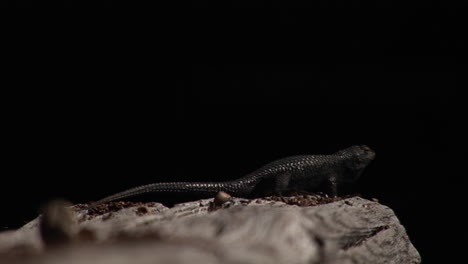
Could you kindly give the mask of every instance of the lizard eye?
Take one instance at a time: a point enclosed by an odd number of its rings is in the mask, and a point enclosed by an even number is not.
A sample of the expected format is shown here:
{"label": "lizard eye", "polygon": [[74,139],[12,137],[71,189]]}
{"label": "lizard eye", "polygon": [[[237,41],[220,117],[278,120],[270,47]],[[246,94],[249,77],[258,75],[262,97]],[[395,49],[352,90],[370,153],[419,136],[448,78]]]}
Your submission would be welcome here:
{"label": "lizard eye", "polygon": [[362,150],[367,152],[368,151],[372,151],[372,149],[366,145],[360,145],[360,147]]}

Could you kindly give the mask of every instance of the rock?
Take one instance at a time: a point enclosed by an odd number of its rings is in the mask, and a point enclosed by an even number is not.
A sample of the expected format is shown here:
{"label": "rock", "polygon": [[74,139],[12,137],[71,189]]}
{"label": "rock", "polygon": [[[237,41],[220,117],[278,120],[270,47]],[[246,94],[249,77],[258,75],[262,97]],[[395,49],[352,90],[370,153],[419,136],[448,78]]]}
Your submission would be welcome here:
{"label": "rock", "polygon": [[60,246],[71,241],[76,233],[76,218],[72,209],[70,208],[72,205],[71,203],[61,200],[53,200],[45,205],[41,210],[42,214],[39,227],[41,238],[45,245],[51,247],[56,246]]}
{"label": "rock", "polygon": [[35,263],[70,263],[74,264],[91,263],[103,264],[112,263],[263,263],[334,263],[338,264],[357,263],[421,263],[421,257],[410,241],[405,230],[391,209],[376,202],[355,197],[339,199],[310,196],[285,197],[281,199],[258,199],[252,200],[236,198],[231,198],[213,207],[213,198],[185,203],[169,208],[157,203],[138,203],[122,202],[107,204],[89,213],[83,206],[75,206],[79,229],[70,243],[58,248],[48,248],[41,239],[38,231],[39,219],[34,220],[18,230],[0,233],[0,260],[5,259],[14,264]]}

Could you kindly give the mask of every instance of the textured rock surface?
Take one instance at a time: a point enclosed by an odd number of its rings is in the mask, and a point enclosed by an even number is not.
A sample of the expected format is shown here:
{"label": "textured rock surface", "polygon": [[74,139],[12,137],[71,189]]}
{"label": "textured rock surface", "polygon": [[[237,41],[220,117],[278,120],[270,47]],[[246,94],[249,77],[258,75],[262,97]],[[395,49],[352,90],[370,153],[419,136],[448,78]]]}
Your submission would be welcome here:
{"label": "textured rock surface", "polygon": [[[47,235],[40,232],[39,218],[31,222],[18,230],[0,233],[0,263],[65,263],[95,263],[99,264],[118,263],[298,263],[420,263],[420,256],[409,240],[405,231],[391,209],[378,203],[356,197],[313,206],[303,206],[289,205],[283,202],[265,199],[249,200],[235,198],[217,207],[213,206],[212,199],[202,200],[181,204],[169,209],[158,203],[137,204],[121,209],[108,210],[104,213],[98,211],[90,214],[84,209],[75,208],[78,223],[66,233],[72,233],[72,239],[64,241],[61,245],[52,246],[42,242]],[[314,197],[310,196],[302,199],[308,201]],[[295,198],[286,198],[288,202]]]}

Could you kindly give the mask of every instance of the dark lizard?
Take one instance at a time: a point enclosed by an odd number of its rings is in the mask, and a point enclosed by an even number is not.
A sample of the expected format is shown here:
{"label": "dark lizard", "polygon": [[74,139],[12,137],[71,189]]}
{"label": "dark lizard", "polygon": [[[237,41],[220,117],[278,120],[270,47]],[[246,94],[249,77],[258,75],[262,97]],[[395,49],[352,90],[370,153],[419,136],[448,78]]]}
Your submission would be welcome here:
{"label": "dark lizard", "polygon": [[109,196],[90,205],[93,207],[100,204],[146,193],[178,193],[195,194],[200,197],[211,197],[220,191],[226,192],[233,196],[249,198],[252,197],[258,197],[270,194],[279,194],[287,190],[297,190],[308,191],[316,189],[324,183],[328,183],[330,187],[332,196],[336,196],[337,192],[337,184],[348,182],[353,182],[359,178],[363,171],[367,166],[375,157],[375,152],[367,146],[361,145],[347,148],[330,155],[305,155],[288,157],[272,162],[249,174],[241,178],[235,180],[222,182],[166,182],[149,184],[137,187]]}

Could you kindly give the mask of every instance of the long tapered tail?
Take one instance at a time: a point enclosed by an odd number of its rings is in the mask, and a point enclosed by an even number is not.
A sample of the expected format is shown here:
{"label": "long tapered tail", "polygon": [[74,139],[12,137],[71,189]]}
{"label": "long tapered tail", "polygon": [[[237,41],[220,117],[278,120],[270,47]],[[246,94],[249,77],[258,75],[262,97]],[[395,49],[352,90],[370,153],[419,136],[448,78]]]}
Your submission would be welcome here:
{"label": "long tapered tail", "polygon": [[181,193],[179,194],[187,193],[194,194],[207,197],[214,196],[217,192],[221,191],[225,191],[230,193],[236,195],[237,188],[232,188],[237,184],[233,184],[233,182],[167,182],[165,183],[157,183],[145,185],[133,188],[104,198],[96,202],[91,205],[93,207],[100,204],[113,201],[148,193]]}

